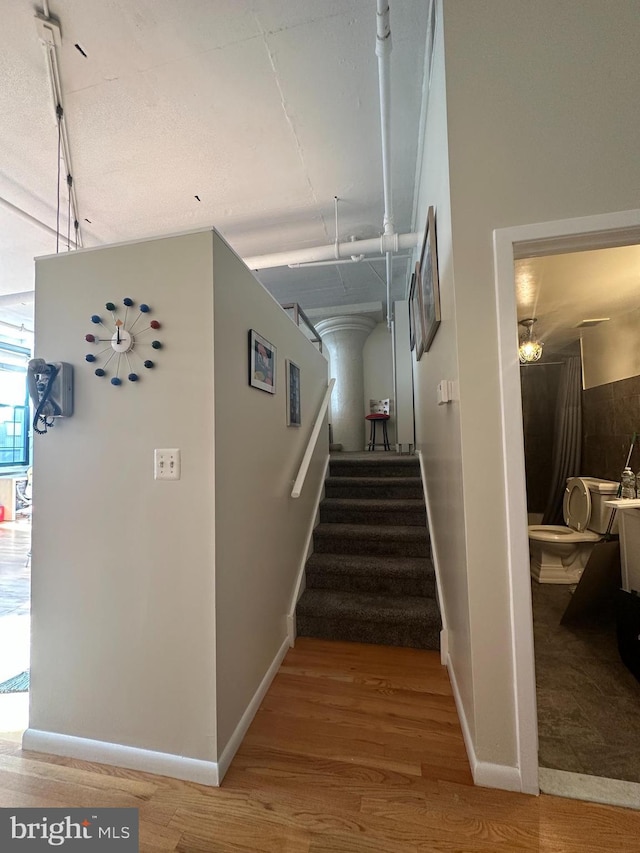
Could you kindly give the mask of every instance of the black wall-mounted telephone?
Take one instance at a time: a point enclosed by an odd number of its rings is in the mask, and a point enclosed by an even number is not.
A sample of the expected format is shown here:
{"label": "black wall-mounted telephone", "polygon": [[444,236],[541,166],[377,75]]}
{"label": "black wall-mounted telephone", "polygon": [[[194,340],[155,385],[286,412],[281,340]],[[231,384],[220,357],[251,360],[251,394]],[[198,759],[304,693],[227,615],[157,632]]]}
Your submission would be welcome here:
{"label": "black wall-mounted telephone", "polygon": [[35,433],[44,434],[55,424],[55,418],[72,416],[73,412],[73,368],[71,364],[62,362],[48,363],[43,359],[30,359],[28,366],[27,377],[29,393],[33,401],[34,409],[33,428]]}

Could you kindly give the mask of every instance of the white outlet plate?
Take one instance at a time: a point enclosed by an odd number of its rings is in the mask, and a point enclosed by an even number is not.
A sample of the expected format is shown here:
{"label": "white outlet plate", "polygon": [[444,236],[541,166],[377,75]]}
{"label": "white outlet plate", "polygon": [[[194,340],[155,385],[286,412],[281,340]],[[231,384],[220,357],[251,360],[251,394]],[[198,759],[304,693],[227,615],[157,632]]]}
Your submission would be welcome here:
{"label": "white outlet plate", "polygon": [[179,480],[181,474],[180,449],[154,449],[154,479],[159,480]]}

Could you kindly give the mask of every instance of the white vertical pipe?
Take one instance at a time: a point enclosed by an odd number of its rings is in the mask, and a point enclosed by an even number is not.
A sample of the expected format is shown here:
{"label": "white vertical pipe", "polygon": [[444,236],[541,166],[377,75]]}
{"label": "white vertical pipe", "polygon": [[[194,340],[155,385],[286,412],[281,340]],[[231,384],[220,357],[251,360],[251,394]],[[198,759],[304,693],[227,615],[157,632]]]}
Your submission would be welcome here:
{"label": "white vertical pipe", "polygon": [[[388,0],[377,0],[377,21],[376,54],[378,58],[379,91],[380,105],[381,133],[383,176],[384,210],[383,226],[385,235],[394,233],[394,226],[392,208],[391,168],[390,155],[390,54],[392,48]],[[390,300],[392,273],[392,259],[391,252],[386,253],[386,312],[387,328],[391,330],[391,311]]]}
{"label": "white vertical pipe", "polygon": [[384,204],[384,234],[390,234],[394,232],[392,208],[392,201],[390,149],[390,54],[392,49],[388,0],[377,0],[377,24],[376,53],[378,60],[379,92],[380,104],[383,180]]}

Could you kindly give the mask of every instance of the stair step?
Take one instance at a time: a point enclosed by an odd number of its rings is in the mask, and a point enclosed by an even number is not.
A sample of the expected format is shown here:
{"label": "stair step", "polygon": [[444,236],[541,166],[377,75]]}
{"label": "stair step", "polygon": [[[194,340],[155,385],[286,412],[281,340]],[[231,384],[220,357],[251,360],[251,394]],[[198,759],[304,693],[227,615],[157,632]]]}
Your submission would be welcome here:
{"label": "stair step", "polygon": [[325,494],[327,498],[362,498],[423,499],[423,493],[422,482],[420,476],[376,477],[365,477],[340,476],[336,477],[329,477],[325,482]]}
{"label": "stair step", "polygon": [[347,476],[352,477],[391,477],[420,476],[420,469],[419,460],[412,456],[390,456],[386,457],[378,456],[371,459],[359,457],[355,459],[343,458],[332,458],[330,462],[329,473],[331,477]]}
{"label": "stair step", "polygon": [[438,649],[441,622],[437,604],[434,599],[423,597],[386,596],[362,593],[352,593],[313,589],[306,589],[299,601],[296,613],[296,629],[298,635],[338,640],[430,649]]}
{"label": "stair step", "polygon": [[337,523],[320,523],[313,532],[314,552],[322,553],[395,555],[413,557],[426,557],[430,555],[428,531],[425,526],[372,525]]}
{"label": "stair step", "polygon": [[306,589],[326,589],[403,596],[435,597],[435,574],[431,560],[427,558],[387,556],[314,553],[309,559],[306,565]]}
{"label": "stair step", "polygon": [[393,525],[426,526],[426,513],[424,501],[412,499],[364,499],[342,498],[325,498],[320,505],[320,522],[374,525]]}

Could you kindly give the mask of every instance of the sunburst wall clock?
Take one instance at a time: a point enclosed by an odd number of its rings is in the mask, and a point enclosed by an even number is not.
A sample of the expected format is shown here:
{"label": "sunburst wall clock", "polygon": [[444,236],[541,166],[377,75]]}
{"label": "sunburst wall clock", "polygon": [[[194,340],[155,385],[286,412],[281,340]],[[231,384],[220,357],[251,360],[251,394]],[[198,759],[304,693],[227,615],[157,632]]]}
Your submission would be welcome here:
{"label": "sunburst wall clock", "polygon": [[110,377],[111,384],[115,386],[121,385],[125,376],[128,381],[136,383],[140,378],[139,365],[146,370],[156,367],[154,359],[145,357],[162,348],[162,342],[156,339],[148,339],[144,336],[161,328],[160,321],[150,318],[151,310],[147,304],[141,303],[137,306],[132,298],[123,298],[122,309],[113,302],[107,302],[104,307],[112,319],[106,321],[98,314],[91,315],[91,322],[100,328],[100,332],[85,334],[85,341],[98,347],[102,344],[108,344],[94,353],[87,353],[84,360],[96,366],[94,372],[98,378]]}

